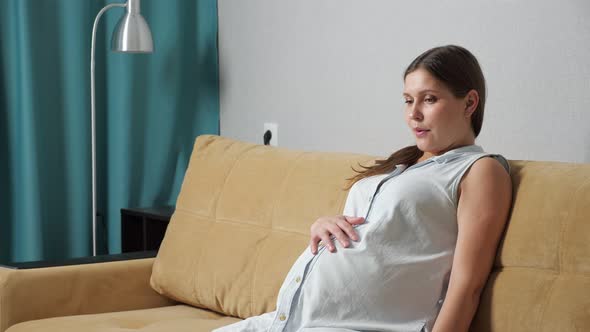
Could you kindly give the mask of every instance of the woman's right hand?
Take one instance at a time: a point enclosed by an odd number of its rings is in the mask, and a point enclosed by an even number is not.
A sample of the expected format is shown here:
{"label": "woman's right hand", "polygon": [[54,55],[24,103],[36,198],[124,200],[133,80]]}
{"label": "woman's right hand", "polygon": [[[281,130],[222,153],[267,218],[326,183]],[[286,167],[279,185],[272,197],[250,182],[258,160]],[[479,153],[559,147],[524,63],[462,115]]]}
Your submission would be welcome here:
{"label": "woman's right hand", "polygon": [[318,244],[321,240],[331,253],[336,251],[335,247],[330,238],[332,234],[340,242],[343,247],[349,247],[349,239],[356,241],[358,240],[358,236],[352,225],[362,224],[364,221],[364,217],[354,217],[339,215],[338,216],[320,217],[311,225],[310,230],[311,235],[310,242],[310,246],[312,254],[317,254],[318,250]]}

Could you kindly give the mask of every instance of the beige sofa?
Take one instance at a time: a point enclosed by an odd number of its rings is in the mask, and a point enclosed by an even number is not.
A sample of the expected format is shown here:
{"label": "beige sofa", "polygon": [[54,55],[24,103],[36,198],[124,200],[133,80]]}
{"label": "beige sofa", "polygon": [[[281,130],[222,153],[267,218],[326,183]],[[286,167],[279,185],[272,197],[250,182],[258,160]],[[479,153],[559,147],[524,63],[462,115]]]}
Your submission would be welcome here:
{"label": "beige sofa", "polygon": [[[274,310],[277,292],[290,266],[308,244],[309,226],[318,216],[340,214],[345,201],[344,179],[352,175],[351,164],[371,162],[376,157],[358,154],[306,152],[251,144],[211,135],[197,137],[194,149],[173,216],[157,258],[22,270],[0,269],[0,332],[49,331],[208,331],[252,315]],[[537,332],[590,331],[590,165],[552,162],[510,161],[515,194],[510,220],[473,324],[470,331]]]}

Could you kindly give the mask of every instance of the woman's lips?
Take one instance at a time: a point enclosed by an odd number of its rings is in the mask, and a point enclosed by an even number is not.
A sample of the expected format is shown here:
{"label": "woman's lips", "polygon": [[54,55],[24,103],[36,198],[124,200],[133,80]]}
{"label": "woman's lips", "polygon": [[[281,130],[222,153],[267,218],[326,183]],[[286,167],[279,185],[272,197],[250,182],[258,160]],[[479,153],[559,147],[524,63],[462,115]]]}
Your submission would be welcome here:
{"label": "woman's lips", "polygon": [[431,130],[421,129],[414,129],[415,135],[418,137],[423,137],[427,135],[427,133]]}

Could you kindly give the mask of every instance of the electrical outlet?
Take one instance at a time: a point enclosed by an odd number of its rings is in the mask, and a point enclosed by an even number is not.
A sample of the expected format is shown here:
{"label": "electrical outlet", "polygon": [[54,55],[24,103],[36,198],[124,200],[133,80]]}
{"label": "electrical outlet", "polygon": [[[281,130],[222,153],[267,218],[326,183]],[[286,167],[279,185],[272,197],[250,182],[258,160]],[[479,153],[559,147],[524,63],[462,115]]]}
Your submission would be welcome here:
{"label": "electrical outlet", "polygon": [[263,138],[267,130],[271,132],[271,136],[270,143],[271,146],[278,146],[278,124],[276,123],[264,123],[264,125]]}

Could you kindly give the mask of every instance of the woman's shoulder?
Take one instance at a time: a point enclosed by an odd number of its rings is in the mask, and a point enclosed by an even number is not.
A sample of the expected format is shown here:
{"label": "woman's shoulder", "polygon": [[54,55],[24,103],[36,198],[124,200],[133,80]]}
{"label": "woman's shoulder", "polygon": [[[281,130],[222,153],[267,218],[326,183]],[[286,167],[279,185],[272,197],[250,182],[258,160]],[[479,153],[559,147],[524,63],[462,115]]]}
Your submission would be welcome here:
{"label": "woman's shoulder", "polygon": [[477,164],[486,166],[478,166],[481,167],[495,167],[491,165],[496,165],[500,166],[510,175],[510,163],[503,155],[495,153],[487,153],[485,152],[480,154],[479,158],[475,161],[472,167]]}
{"label": "woman's shoulder", "polygon": [[477,159],[466,173],[462,182],[462,185],[468,182],[474,183],[474,184],[492,181],[493,182],[511,182],[510,170],[510,166],[506,158],[497,154],[488,154]]}
{"label": "woman's shoulder", "polygon": [[[456,190],[457,192],[457,199],[459,199],[465,191],[473,191],[471,190],[490,192],[492,196],[500,194],[505,195],[511,191],[512,185],[509,166],[505,158],[500,156],[500,158],[495,156],[489,155],[476,160],[467,171]],[[507,166],[503,165],[505,161]]]}

